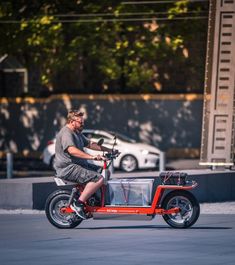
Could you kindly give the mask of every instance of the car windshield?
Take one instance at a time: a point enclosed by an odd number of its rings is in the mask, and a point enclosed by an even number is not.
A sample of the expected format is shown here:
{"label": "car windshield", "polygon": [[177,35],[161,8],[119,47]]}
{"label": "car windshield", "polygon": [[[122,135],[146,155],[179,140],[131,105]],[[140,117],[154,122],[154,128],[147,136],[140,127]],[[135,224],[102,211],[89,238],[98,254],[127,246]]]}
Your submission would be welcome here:
{"label": "car windshield", "polygon": [[131,143],[136,143],[136,140],[133,139],[128,136],[124,135],[120,133],[114,132],[110,132],[110,131],[108,132],[114,136],[115,134],[116,136],[116,137],[122,141],[123,141]]}

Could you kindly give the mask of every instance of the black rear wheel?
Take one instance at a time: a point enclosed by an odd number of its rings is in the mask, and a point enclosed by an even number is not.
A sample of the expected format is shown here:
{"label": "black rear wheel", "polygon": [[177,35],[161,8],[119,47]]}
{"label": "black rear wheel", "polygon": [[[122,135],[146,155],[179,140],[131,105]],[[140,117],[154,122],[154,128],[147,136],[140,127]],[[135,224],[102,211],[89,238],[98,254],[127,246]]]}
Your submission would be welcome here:
{"label": "black rear wheel", "polygon": [[48,198],[45,205],[45,210],[47,218],[51,224],[58,228],[65,228],[63,229],[73,228],[80,224],[82,221],[82,219],[78,217],[75,213],[63,213],[61,210],[62,208],[67,206],[68,204],[71,192],[63,190],[59,190],[52,193]]}
{"label": "black rear wheel", "polygon": [[177,191],[173,191],[166,195],[164,199],[162,204],[162,208],[167,210],[173,208],[177,207],[181,208],[179,213],[171,214],[167,214],[163,215],[163,218],[166,222],[168,224],[172,227],[177,228],[187,228],[193,225],[197,220],[200,214],[200,207],[198,202],[194,195],[187,191],[181,190],[175,190]]}

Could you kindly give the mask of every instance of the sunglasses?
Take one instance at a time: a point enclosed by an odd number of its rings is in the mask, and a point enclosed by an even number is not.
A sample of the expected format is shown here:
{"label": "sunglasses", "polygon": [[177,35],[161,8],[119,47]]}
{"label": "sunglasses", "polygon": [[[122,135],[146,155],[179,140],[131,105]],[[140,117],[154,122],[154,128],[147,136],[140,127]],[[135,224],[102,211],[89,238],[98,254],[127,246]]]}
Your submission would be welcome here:
{"label": "sunglasses", "polygon": [[73,121],[80,123],[84,123],[84,122],[79,120],[73,119]]}
{"label": "sunglasses", "polygon": [[76,116],[79,117],[84,116],[84,112],[83,112],[76,110],[72,110],[68,112],[70,113],[68,114],[73,114],[76,118]]}

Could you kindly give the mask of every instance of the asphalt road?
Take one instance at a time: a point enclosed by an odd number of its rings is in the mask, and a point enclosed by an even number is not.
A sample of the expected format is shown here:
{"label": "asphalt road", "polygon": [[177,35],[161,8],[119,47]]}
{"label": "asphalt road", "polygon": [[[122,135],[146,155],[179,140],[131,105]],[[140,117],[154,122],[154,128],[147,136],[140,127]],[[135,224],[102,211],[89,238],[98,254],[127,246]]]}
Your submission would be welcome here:
{"label": "asphalt road", "polygon": [[118,264],[129,265],[158,264],[177,265],[188,264],[192,265],[196,264],[205,265],[235,265],[235,215],[201,215],[199,220],[192,228],[183,230],[170,228],[163,220],[160,216],[150,221],[112,221],[90,220],[84,221],[81,225],[74,229],[70,230],[60,230],[50,225],[43,214],[33,214],[29,215],[23,214],[9,215],[0,215],[0,264],[3,265],[13,264],[22,265],[28,264],[33,265],[51,264],[62,265],[68,264],[91,265],[114,265]]}

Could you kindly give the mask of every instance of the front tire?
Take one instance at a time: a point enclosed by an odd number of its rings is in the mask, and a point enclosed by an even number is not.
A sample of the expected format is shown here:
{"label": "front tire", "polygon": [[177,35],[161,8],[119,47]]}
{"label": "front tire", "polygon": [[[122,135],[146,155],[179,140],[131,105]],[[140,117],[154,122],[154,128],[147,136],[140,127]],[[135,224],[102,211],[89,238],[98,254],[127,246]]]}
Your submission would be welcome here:
{"label": "front tire", "polygon": [[180,208],[180,212],[175,214],[167,214],[163,215],[163,219],[167,222],[166,223],[172,227],[177,228],[187,228],[193,225],[197,220],[200,214],[200,208],[199,204],[197,200],[192,193],[182,190],[177,190],[171,192],[167,194],[163,201],[162,206],[162,208],[167,210],[173,208],[178,207]]}
{"label": "front tire", "polygon": [[66,229],[73,228],[80,224],[82,221],[82,219],[78,217],[75,213],[69,213],[71,214],[63,213],[61,212],[61,208],[66,207],[68,204],[71,193],[71,192],[63,190],[58,190],[54,192],[48,197],[48,198],[45,205],[45,210],[47,218],[51,224],[58,228]]}

